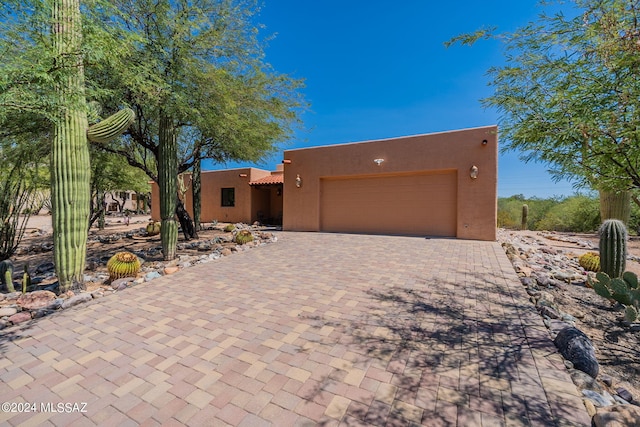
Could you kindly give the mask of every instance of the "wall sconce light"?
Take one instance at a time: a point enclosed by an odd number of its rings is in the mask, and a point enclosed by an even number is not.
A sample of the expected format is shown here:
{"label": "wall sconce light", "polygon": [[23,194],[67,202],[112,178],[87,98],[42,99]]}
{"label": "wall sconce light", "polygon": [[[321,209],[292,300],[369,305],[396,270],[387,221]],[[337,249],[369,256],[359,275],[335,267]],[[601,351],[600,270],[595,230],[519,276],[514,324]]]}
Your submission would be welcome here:
{"label": "wall sconce light", "polygon": [[373,160],[375,164],[376,163],[379,167],[384,161],[384,159],[380,158],[378,158]]}
{"label": "wall sconce light", "polygon": [[283,162],[281,163],[286,164],[291,164],[291,160],[289,159],[285,159],[281,161]]}
{"label": "wall sconce light", "polygon": [[245,173],[241,173],[240,172],[239,177],[244,178],[246,178],[248,175]]}
{"label": "wall sconce light", "polygon": [[470,170],[470,177],[473,179],[477,179],[479,171],[477,166],[473,165]]}
{"label": "wall sconce light", "polygon": [[299,174],[296,176],[295,183],[296,187],[299,188],[302,186],[302,180]]}
{"label": "wall sconce light", "polygon": [[483,147],[484,146],[488,144],[488,140],[486,139],[485,138],[482,142]]}

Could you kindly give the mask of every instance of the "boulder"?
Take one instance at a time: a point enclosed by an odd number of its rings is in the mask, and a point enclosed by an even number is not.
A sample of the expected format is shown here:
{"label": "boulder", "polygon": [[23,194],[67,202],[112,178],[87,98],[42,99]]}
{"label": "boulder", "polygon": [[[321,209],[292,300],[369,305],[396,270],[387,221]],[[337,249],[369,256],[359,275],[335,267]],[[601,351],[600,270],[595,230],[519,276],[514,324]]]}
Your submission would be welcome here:
{"label": "boulder", "polygon": [[23,309],[30,310],[36,310],[47,306],[56,299],[56,295],[52,292],[47,290],[40,290],[32,292],[21,295],[18,299],[16,304],[20,305]]}
{"label": "boulder", "polygon": [[636,427],[640,425],[640,407],[632,405],[615,405],[607,407],[599,408],[598,407],[596,415],[593,416],[592,420],[594,427]]}
{"label": "boulder", "polygon": [[582,331],[574,327],[567,327],[560,331],[554,340],[554,343],[564,358],[572,362],[575,368],[584,372],[594,378],[598,376],[599,366],[595,354],[595,350],[591,341]]}

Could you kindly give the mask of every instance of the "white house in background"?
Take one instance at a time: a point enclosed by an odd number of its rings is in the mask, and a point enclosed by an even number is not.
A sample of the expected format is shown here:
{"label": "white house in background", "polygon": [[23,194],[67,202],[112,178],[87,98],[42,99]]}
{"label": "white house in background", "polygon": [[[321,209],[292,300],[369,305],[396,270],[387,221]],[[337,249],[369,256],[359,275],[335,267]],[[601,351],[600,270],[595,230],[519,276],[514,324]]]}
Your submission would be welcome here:
{"label": "white house in background", "polygon": [[114,191],[105,193],[105,203],[107,212],[123,212],[126,210],[135,211],[137,208],[137,196],[136,192],[130,191]]}

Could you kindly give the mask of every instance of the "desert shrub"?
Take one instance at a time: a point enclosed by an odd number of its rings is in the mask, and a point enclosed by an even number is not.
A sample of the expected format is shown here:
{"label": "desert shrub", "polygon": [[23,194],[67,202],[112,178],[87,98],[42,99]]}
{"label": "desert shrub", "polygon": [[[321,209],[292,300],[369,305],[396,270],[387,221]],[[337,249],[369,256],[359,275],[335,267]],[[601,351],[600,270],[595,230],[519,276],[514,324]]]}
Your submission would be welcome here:
{"label": "desert shrub", "polygon": [[556,198],[549,198],[545,199],[535,198],[526,199],[523,195],[515,195],[507,198],[500,198],[498,201],[498,227],[517,229],[521,229],[522,209],[523,204],[527,204],[528,208],[527,229],[535,230],[536,225],[552,207],[561,202]]}
{"label": "desert shrub", "polygon": [[598,198],[582,195],[575,195],[567,198],[556,204],[547,211],[544,216],[535,224],[535,229],[540,230],[548,230],[568,232],[593,232],[600,226],[599,203]]}
{"label": "desert shrub", "polygon": [[10,258],[14,253],[23,237],[29,216],[33,209],[33,196],[34,186],[26,179],[23,170],[19,166],[15,166],[10,170],[0,174],[0,260],[4,260]]}

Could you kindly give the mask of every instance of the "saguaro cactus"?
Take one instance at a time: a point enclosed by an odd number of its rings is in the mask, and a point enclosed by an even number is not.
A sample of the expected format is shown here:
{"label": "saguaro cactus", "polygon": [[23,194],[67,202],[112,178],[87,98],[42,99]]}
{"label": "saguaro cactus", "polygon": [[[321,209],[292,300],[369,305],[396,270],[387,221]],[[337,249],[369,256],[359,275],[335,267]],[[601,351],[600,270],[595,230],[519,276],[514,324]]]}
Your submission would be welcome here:
{"label": "saguaro cactus", "polygon": [[624,272],[626,266],[627,244],[627,231],[623,222],[619,220],[611,219],[603,222],[599,231],[600,238],[599,242],[600,264],[601,271],[605,273],[612,278],[616,278],[621,277]]}
{"label": "saguaro cactus", "polygon": [[134,111],[128,108],[126,108],[121,110],[100,122],[93,125],[87,130],[87,136],[89,140],[94,142],[105,143],[110,141],[122,134],[130,125],[134,121],[135,117]]}
{"label": "saguaro cactus", "polygon": [[631,195],[629,191],[617,191],[619,192],[600,190],[599,194],[600,210],[601,220],[604,221],[608,219],[618,219],[627,224],[629,223],[631,208]]}
{"label": "saguaro cactus", "polygon": [[527,204],[523,204],[522,208],[521,227],[522,230],[526,230],[527,229],[528,219],[528,206]]}
{"label": "saguaro cactus", "polygon": [[87,235],[87,227],[90,210],[90,165],[88,145],[86,135],[87,121],[84,74],[81,52],[82,31],[79,0],[53,0],[52,5],[53,31],[53,47],[56,55],[57,91],[61,106],[54,128],[51,153],[51,193],[54,242],[54,260],[61,291],[66,291],[75,283],[81,286],[85,264]]}
{"label": "saguaro cactus", "polygon": [[53,46],[55,55],[56,91],[60,104],[60,108],[55,122],[51,150],[51,195],[54,244],[54,260],[61,293],[73,287],[82,288],[86,253],[87,233],[90,211],[90,161],[87,137],[91,136],[94,141],[104,142],[117,136],[125,130],[134,119],[134,111],[127,109],[119,112],[88,129],[87,110],[82,52],[82,30],[79,0],[52,0]]}
{"label": "saguaro cactus", "polygon": [[163,255],[164,260],[173,260],[176,256],[176,249],[178,234],[178,227],[175,218],[175,212],[177,204],[177,139],[173,120],[165,114],[161,112],[159,124],[159,144],[158,167],[158,185],[160,194],[161,240]]}

